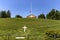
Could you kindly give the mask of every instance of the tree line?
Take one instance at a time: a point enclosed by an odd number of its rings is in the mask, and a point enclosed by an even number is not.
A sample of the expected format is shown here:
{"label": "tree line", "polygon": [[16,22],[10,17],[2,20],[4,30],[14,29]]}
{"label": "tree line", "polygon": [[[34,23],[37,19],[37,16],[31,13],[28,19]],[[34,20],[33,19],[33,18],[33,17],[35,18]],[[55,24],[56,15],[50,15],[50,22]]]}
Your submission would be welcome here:
{"label": "tree line", "polygon": [[0,18],[11,18],[11,14],[9,10],[7,11],[1,11],[0,14]]}
{"label": "tree line", "polygon": [[48,19],[59,20],[60,20],[60,11],[53,9],[48,13],[47,13],[46,17],[44,14],[41,14],[37,17],[39,18]]}
{"label": "tree line", "polygon": [[[47,19],[59,20],[60,20],[60,11],[58,10],[52,9],[50,12],[45,15],[44,13],[40,14],[39,16],[38,14],[38,18]],[[6,11],[0,11],[0,18],[11,18],[11,14],[10,10]],[[16,15],[15,18],[24,18],[22,16],[18,15]]]}

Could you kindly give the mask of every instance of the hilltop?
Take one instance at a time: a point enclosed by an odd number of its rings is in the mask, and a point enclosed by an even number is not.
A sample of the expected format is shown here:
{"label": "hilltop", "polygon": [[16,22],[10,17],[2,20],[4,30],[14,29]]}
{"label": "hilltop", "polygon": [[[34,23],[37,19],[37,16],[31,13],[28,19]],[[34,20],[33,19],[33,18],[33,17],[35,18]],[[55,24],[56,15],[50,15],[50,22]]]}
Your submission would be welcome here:
{"label": "hilltop", "polygon": [[[34,38],[33,40],[37,40],[35,39],[36,37],[41,38],[43,38],[45,32],[49,30],[60,30],[60,20],[56,20],[42,19],[27,19],[13,18],[0,18],[0,35],[4,35],[2,36],[0,36],[1,38],[0,39],[3,40],[2,37],[5,36],[4,38],[7,39],[5,35],[10,34],[11,36],[11,40],[14,40],[15,36],[25,36],[29,34],[30,35],[32,36],[30,36],[31,40],[33,39],[31,38]],[[24,34],[23,29],[24,28],[22,28],[24,25],[27,26],[27,30]],[[41,40],[42,40],[43,39],[41,39]]]}

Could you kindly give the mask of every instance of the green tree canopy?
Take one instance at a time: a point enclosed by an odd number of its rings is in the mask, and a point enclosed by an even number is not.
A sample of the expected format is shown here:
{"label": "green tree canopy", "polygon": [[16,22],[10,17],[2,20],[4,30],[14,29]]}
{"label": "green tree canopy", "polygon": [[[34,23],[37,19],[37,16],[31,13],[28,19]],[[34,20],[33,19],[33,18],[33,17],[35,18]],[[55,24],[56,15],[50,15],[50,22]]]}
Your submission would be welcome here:
{"label": "green tree canopy", "polygon": [[41,14],[37,17],[40,18],[45,19],[45,15],[43,14]]}
{"label": "green tree canopy", "polygon": [[6,18],[7,16],[6,11],[1,11],[0,14],[1,18]]}
{"label": "green tree canopy", "polygon": [[47,19],[51,19],[58,20],[60,19],[59,15],[60,17],[60,12],[57,10],[53,9],[46,15]]}
{"label": "green tree canopy", "polygon": [[22,16],[18,15],[14,16],[17,18],[22,18]]}
{"label": "green tree canopy", "polygon": [[7,12],[7,17],[10,18],[11,16],[11,14],[9,10]]}

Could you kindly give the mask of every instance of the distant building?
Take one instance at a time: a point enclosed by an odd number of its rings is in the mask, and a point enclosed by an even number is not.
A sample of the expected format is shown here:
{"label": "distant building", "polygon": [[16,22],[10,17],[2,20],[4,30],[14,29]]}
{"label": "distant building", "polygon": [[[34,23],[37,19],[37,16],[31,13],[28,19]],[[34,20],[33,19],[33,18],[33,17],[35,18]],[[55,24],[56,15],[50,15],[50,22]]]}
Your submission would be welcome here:
{"label": "distant building", "polygon": [[37,16],[33,15],[32,10],[32,5],[31,3],[30,15],[27,16],[27,18],[37,18],[35,17]]}
{"label": "distant building", "polygon": [[28,18],[36,18],[36,16],[32,14],[31,14],[26,17]]}

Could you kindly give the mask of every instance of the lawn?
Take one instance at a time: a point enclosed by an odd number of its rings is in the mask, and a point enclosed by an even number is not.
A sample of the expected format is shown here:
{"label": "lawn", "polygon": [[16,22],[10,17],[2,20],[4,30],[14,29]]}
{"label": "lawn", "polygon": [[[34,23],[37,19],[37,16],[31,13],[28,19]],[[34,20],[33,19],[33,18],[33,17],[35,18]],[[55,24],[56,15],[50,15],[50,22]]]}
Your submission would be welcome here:
{"label": "lawn", "polygon": [[[25,19],[15,18],[0,18],[0,40],[17,40],[14,38],[24,36],[26,38],[23,40],[44,40],[45,33],[46,31],[55,30],[60,30],[60,20],[56,20],[42,19],[29,19],[23,18]],[[22,27],[25,26],[23,25],[27,26],[27,28],[26,32],[24,32]],[[22,39],[21,38],[21,40],[22,40]]]}

